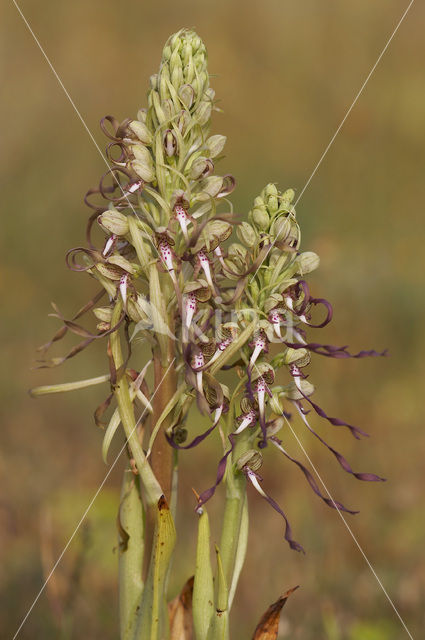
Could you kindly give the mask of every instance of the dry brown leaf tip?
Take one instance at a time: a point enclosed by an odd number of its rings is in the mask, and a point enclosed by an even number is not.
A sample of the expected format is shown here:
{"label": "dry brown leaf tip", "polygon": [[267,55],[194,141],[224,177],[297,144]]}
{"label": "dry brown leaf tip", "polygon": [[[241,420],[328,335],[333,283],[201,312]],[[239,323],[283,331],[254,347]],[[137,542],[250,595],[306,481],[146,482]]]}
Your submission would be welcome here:
{"label": "dry brown leaf tip", "polygon": [[261,618],[255,630],[252,640],[276,640],[278,636],[278,632],[280,616],[281,611],[288,598],[299,586],[290,589],[268,608]]}

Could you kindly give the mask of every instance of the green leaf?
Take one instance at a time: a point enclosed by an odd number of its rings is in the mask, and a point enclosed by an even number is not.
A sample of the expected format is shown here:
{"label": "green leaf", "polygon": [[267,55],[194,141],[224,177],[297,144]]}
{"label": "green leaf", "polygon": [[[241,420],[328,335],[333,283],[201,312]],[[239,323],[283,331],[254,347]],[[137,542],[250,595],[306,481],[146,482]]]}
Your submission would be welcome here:
{"label": "green leaf", "polygon": [[215,375],[222,367],[223,365],[227,363],[230,359],[248,340],[251,336],[255,329],[258,323],[257,319],[254,319],[241,333],[236,340],[233,341],[222,353],[211,367],[210,371],[211,375]]}
{"label": "green leaf", "polygon": [[[147,460],[139,441],[137,430],[137,424],[135,418],[131,395],[127,377],[123,374],[115,385],[114,392],[129,448],[137,466],[144,489],[147,502],[151,506],[157,503],[162,493],[161,488]],[[110,334],[110,345],[116,371],[118,371],[123,364],[123,358],[121,346],[119,329]],[[111,322],[116,323],[121,314],[122,308],[122,302],[118,300],[115,305]]]}
{"label": "green leaf", "polygon": [[193,620],[196,637],[197,640],[207,640],[208,632],[214,612],[214,589],[213,576],[210,558],[210,528],[208,515],[204,507],[203,511],[199,518],[196,559],[196,566],[194,582],[192,608],[193,606]]}
{"label": "green leaf", "polygon": [[128,219],[129,230],[131,238],[131,242],[135,249],[139,260],[146,273],[147,271],[149,262],[151,258],[151,252],[146,249],[145,243],[143,239],[143,233],[140,229],[138,224],[138,220],[134,217],[129,216]]}
{"label": "green leaf", "polygon": [[168,336],[163,329],[168,330],[168,326],[164,320],[167,317],[165,299],[161,290],[157,265],[153,264],[150,268],[149,273],[149,290],[151,306],[151,314],[153,325],[153,330],[161,351],[161,360],[163,364],[168,365],[167,359],[168,353]]}
{"label": "green leaf", "polygon": [[120,620],[120,640],[131,640],[136,620],[137,609],[143,592],[142,570],[144,550],[144,531],[145,527],[143,507],[138,486],[139,480],[130,470],[125,470],[123,478],[120,506],[117,521],[119,536],[119,598]]}
{"label": "green leaf", "polygon": [[164,408],[155,425],[153,429],[149,440],[148,449],[146,456],[149,458],[151,453],[154,442],[161,426],[164,421],[169,414],[177,403],[185,391],[187,387],[186,383],[182,383],[178,388],[172,397]]}
{"label": "green leaf", "polygon": [[229,591],[229,599],[228,606],[230,611],[241,572],[243,567],[246,555],[248,540],[249,520],[247,495],[245,495],[242,511],[238,542],[237,545],[233,574],[231,584]]}
{"label": "green leaf", "polygon": [[226,579],[224,572],[219,549],[217,544],[215,548],[217,559],[216,592],[215,603],[215,611],[211,623],[208,635],[208,640],[229,640],[228,609],[228,591]]}
{"label": "green leaf", "polygon": [[106,429],[102,444],[102,456],[103,460],[107,465],[107,456],[110,445],[115,434],[121,422],[121,420],[118,408],[116,408],[112,416]]}
{"label": "green leaf", "polygon": [[77,390],[106,382],[110,379],[110,374],[105,374],[105,375],[73,382],[53,385],[48,385],[36,387],[30,390],[29,393],[33,398],[38,397],[43,395],[67,392]]}
{"label": "green leaf", "polygon": [[150,562],[148,576],[146,581],[138,617],[136,632],[133,640],[162,640],[167,637],[168,618],[165,594],[166,578],[173,550],[175,545],[176,535],[174,523],[170,510],[163,495],[158,502],[156,510],[156,522]]}

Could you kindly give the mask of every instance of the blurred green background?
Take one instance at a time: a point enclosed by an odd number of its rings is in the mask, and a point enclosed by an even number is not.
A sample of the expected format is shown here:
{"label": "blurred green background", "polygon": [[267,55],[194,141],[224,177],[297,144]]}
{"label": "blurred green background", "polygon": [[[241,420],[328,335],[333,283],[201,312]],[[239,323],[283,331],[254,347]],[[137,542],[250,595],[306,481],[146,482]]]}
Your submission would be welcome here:
{"label": "blurred green background", "polygon": [[[339,362],[317,357],[309,378],[318,386],[317,398],[328,411],[363,427],[374,436],[360,443],[323,423],[320,432],[348,456],[355,470],[374,471],[388,478],[387,484],[362,484],[342,472],[333,458],[300,430],[300,437],[335,497],[362,511],[349,524],[416,639],[425,625],[424,488],[425,483],[422,372],[424,337],[423,329],[425,152],[424,4],[414,5],[297,207],[305,248],[321,254],[321,267],[312,279],[312,291],[333,301],[336,319],[323,333],[325,341],[361,348],[389,348],[390,358]],[[91,279],[67,271],[63,257],[68,248],[83,244],[87,212],[81,198],[104,171],[104,163],[11,2],[4,2],[1,9],[2,141],[2,201],[0,275],[2,322],[0,497],[0,627],[4,638],[12,637],[41,584],[107,472],[100,455],[102,435],[92,421],[92,412],[105,394],[102,388],[32,401],[26,393],[31,386],[98,375],[106,370],[102,344],[56,370],[31,371],[36,347],[50,337],[57,325],[45,316],[53,299],[68,316],[93,294]],[[237,212],[243,213],[268,180],[300,192],[406,7],[408,1],[250,0],[215,3],[90,0],[33,3],[23,0],[20,6],[101,148],[106,144],[97,124],[103,115],[133,116],[144,103],[149,75],[158,68],[162,46],[169,34],[184,26],[196,28],[207,44],[214,87],[224,112],[214,116],[214,132],[229,136],[223,170],[234,174],[239,184],[233,198]],[[290,586],[302,585],[284,610],[279,639],[394,640],[408,637],[338,515],[316,499],[296,467],[273,455],[263,472],[268,489],[286,509],[297,537],[307,550],[306,557],[290,551],[283,541],[281,520],[257,495],[251,495],[251,528],[248,557],[235,607],[233,639],[248,638],[265,608]],[[122,459],[114,470],[20,634],[19,638],[117,638],[115,521]],[[193,570],[195,518],[191,486],[204,490],[214,476],[219,444],[213,441],[181,456],[180,531],[170,595],[174,595]],[[220,518],[219,497],[209,507],[214,522]],[[302,459],[296,442],[287,434],[288,447]]]}

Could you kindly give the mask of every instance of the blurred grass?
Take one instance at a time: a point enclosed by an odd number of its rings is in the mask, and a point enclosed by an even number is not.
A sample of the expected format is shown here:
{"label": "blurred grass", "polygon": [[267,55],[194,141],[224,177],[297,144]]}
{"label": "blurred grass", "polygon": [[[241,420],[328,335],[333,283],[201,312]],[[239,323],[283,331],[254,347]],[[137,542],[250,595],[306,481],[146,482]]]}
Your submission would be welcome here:
{"label": "blurred grass", "polygon": [[[356,470],[374,471],[389,478],[385,485],[363,485],[347,475],[299,429],[300,437],[335,497],[362,511],[349,522],[415,638],[425,624],[424,491],[422,396],[423,330],[423,200],[425,86],[423,72],[423,6],[416,2],[299,204],[298,215],[303,231],[303,246],[322,255],[321,269],[313,277],[313,291],[333,301],[336,316],[324,340],[358,349],[389,347],[389,359],[351,362],[319,360],[310,371],[323,407],[363,427],[374,436],[360,444],[327,425],[320,428],[347,456]],[[104,369],[101,344],[57,371],[31,371],[36,346],[45,341],[57,325],[45,317],[52,299],[68,314],[93,294],[90,280],[65,270],[65,250],[83,243],[86,214],[81,198],[104,170],[104,164],[11,3],[2,4],[3,149],[0,285],[2,298],[1,438],[0,467],[0,625],[6,638],[12,636],[43,581],[41,521],[47,509],[53,528],[51,553],[57,557],[106,472],[100,458],[101,435],[90,416],[104,394],[100,388],[73,395],[31,400],[25,390],[34,385],[100,374]],[[164,40],[181,26],[194,26],[208,45],[213,83],[225,113],[214,117],[214,131],[229,136],[223,170],[235,174],[239,186],[232,201],[242,214],[266,182],[275,181],[300,192],[407,4],[389,0],[334,3],[327,0],[193,3],[186,0],[168,4],[77,0],[72,3],[22,3],[23,10],[102,149],[105,144],[97,123],[106,112],[123,119],[143,104],[149,75],[156,70]],[[307,557],[292,554],[282,542],[282,524],[274,512],[252,494],[249,552],[235,611],[234,638],[248,638],[265,607],[289,587],[302,584],[285,609],[280,638],[370,640],[405,638],[404,631],[337,515],[316,500],[299,473],[274,454],[263,472],[269,491],[284,505]],[[61,636],[46,594],[42,596],[19,636],[23,638],[117,638],[114,524],[120,473],[116,468],[88,516],[90,544],[84,559],[78,593],[68,614],[73,622]],[[181,456],[180,537],[171,596],[193,571],[194,518],[191,488],[205,489],[214,474],[219,444],[215,442]],[[78,534],[56,573],[67,585],[83,542]],[[213,522],[221,516],[218,498],[209,508]],[[302,458],[288,433],[288,446]]]}

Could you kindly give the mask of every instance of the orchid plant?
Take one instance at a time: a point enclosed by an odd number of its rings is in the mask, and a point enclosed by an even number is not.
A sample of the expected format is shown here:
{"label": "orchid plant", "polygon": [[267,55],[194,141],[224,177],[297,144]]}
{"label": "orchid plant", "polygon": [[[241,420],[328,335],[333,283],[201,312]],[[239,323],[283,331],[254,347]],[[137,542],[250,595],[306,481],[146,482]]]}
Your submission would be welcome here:
{"label": "orchid plant", "polygon": [[[248,522],[247,486],[252,486],[284,520],[284,538],[293,550],[303,551],[301,544],[295,540],[286,514],[264,486],[259,471],[267,450],[274,447],[299,468],[312,489],[330,508],[355,513],[322,493],[311,472],[285,449],[290,417],[297,413],[307,429],[335,457],[342,469],[362,481],[381,481],[379,475],[355,472],[346,459],[311,427],[308,414],[311,410],[335,426],[347,428],[356,439],[365,434],[361,429],[329,415],[313,400],[315,388],[305,373],[313,355],[335,358],[358,358],[381,355],[374,351],[349,352],[347,348],[323,344],[307,337],[309,330],[326,326],[333,316],[329,301],[312,296],[305,277],[320,265],[316,253],[300,251],[300,230],[295,211],[293,189],[281,190],[269,183],[256,198],[245,221],[235,215],[229,197],[235,186],[234,177],[215,173],[227,138],[210,134],[211,113],[216,109],[214,90],[210,87],[205,46],[195,31],[181,30],[166,41],[158,74],[151,76],[146,108],[140,109],[136,118],[120,122],[108,115],[100,122],[107,139],[108,170],[97,188],[88,191],[85,201],[91,211],[87,228],[87,245],[70,250],[66,260],[71,270],[88,273],[100,290],[70,321],[55,307],[61,326],[51,341],[42,347],[43,354],[69,331],[83,339],[64,356],[43,360],[40,366],[54,367],[79,353],[95,340],[105,340],[108,372],[94,379],[34,389],[33,395],[76,389],[99,383],[109,383],[111,392],[95,412],[96,423],[105,429],[102,451],[105,462],[112,439],[123,429],[129,465],[124,473],[118,522],[120,549],[119,572],[121,640],[189,639],[189,627],[197,640],[221,640],[229,637],[229,616],[247,548]],[[195,516],[199,521],[194,578],[183,591],[192,603],[189,623],[181,621],[174,602],[167,607],[167,582],[176,535],[175,524],[178,455],[190,455],[208,437],[216,438],[222,453],[217,455],[217,474],[196,498]],[[222,482],[226,488],[221,540],[216,547],[216,569],[211,565],[209,524],[206,505]],[[267,614],[255,631],[254,638],[277,638],[277,626],[266,636]],[[79,325],[80,316],[92,312],[98,324],[94,332]],[[131,353],[136,340],[146,345],[144,362]],[[204,431],[195,428],[194,412],[204,415]],[[103,234],[101,243],[93,239],[96,224]],[[103,424],[103,415],[114,408],[107,424]]]}

